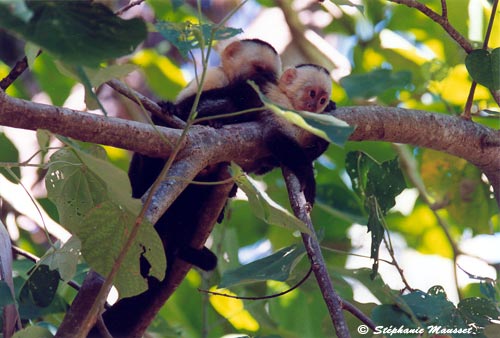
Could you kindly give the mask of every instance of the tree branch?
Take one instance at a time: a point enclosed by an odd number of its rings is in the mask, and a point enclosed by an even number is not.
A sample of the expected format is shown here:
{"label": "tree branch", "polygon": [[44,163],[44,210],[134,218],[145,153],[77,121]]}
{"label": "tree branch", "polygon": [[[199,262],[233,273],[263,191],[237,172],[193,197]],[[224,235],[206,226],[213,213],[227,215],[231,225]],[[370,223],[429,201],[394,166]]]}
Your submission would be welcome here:
{"label": "tree branch", "polygon": [[345,338],[350,337],[349,331],[342,312],[342,300],[336,292],[331,281],[315,232],[311,219],[306,207],[307,203],[304,195],[300,190],[300,183],[296,176],[288,169],[284,168],[282,170],[289,195],[290,202],[295,215],[305,223],[313,235],[309,235],[304,233],[301,234],[315,276],[318,284],[321,291],[337,334],[338,338]]}
{"label": "tree branch", "polygon": [[[349,139],[353,141],[371,140],[403,143],[438,150],[465,159],[475,165],[487,176],[495,191],[496,199],[500,201],[500,133],[485,126],[457,117],[417,110],[375,106],[360,106],[358,107],[339,107],[333,115],[357,127]],[[7,96],[4,92],[0,92],[0,125],[32,130],[46,129],[52,132],[84,141],[113,146],[130,150],[154,157],[167,157],[173,148],[163,140],[165,139],[172,145],[182,132],[176,129],[157,127],[162,134],[163,139],[151,125],[115,118],[100,116],[64,108],[35,103]],[[196,153],[204,159],[206,165],[233,161],[248,171],[255,169],[256,161],[268,155],[259,122],[249,122],[215,129],[205,126],[191,126],[184,148],[179,155],[179,159]]]}
{"label": "tree branch", "polygon": [[415,0],[387,0],[395,3],[406,5],[408,7],[414,8],[418,10],[425,15],[437,23],[447,32],[449,36],[457,42],[468,54],[473,50],[473,48],[469,41],[464,37],[452,26],[448,20],[447,15],[447,11],[446,6],[443,6],[443,15],[440,15],[428,7],[426,5]]}

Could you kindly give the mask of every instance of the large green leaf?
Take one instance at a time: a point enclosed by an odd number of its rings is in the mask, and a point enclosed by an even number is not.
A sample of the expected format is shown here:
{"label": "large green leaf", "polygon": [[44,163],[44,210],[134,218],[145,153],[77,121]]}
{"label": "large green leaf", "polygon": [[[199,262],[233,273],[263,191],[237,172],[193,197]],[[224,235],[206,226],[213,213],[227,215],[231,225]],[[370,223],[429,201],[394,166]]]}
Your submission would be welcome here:
{"label": "large green leaf", "polygon": [[[92,209],[85,217],[81,226],[76,232],[82,243],[82,254],[89,265],[99,273],[105,276],[109,274],[127,240],[131,233],[136,220],[136,216],[110,201],[106,201]],[[120,298],[133,296],[143,292],[148,288],[147,280],[141,275],[140,263],[141,257],[147,260],[151,266],[148,273],[159,280],[163,280],[166,269],[166,260],[161,239],[151,223],[144,221],[140,226],[137,236],[126,256],[115,279],[114,283],[120,294]]]}
{"label": "large green leaf", "polygon": [[248,198],[248,200],[255,216],[263,220],[267,223],[284,227],[291,230],[297,230],[301,232],[310,234],[311,232],[303,222],[297,218],[287,210],[275,202],[260,188],[256,185],[254,180],[244,173],[240,167],[233,163],[232,163],[231,168],[233,176],[238,187],[244,191]]}
{"label": "large green leaf", "polygon": [[100,3],[79,1],[28,1],[27,6],[34,14],[27,23],[13,14],[14,10],[11,6],[0,5],[0,26],[21,35],[25,39],[36,44],[46,51],[66,62],[78,65],[96,66],[101,62],[111,58],[115,58],[132,52],[139,43],[145,39],[147,31],[145,23],[140,19],[136,18],[129,20],[124,20],[117,16],[107,7]]}
{"label": "large green leaf", "polygon": [[492,318],[500,318],[500,311],[498,308],[498,304],[488,299],[476,297],[473,298],[468,298],[464,299],[458,304],[458,308],[460,312],[465,319],[465,321],[469,323],[473,323],[481,327],[484,327],[490,324]]}
{"label": "large green leaf", "polygon": [[374,275],[378,268],[378,251],[383,238],[385,221],[384,216],[391,207],[395,206],[395,197],[401,193],[406,186],[403,175],[399,166],[397,158],[380,164],[362,152],[349,152],[346,157],[346,169],[352,181],[353,188],[364,203],[364,207],[368,214],[368,221],[367,226],[372,235],[371,252],[371,256],[374,260],[373,271],[374,269]]}
{"label": "large green leaf", "polygon": [[468,54],[465,60],[465,62],[468,72],[475,81],[494,91],[500,90],[500,48],[496,48],[491,51],[481,49],[475,50]]}
{"label": "large green leaf", "polygon": [[75,151],[66,148],[58,151],[50,157],[49,169],[45,178],[45,182],[49,198],[53,201],[57,208],[60,217],[60,221],[63,226],[73,233],[80,225],[86,213],[91,209],[108,198],[106,183],[93,172],[87,169],[77,155]]}
{"label": "large green leaf", "polygon": [[[481,326],[489,324],[488,318],[496,318],[499,312],[491,302],[485,300],[471,299],[462,301],[463,305],[456,308],[453,303],[448,300],[444,291],[441,286],[431,287],[427,293],[417,290],[405,295],[399,297],[395,304],[384,304],[375,308],[372,313],[372,318],[376,325],[380,325],[386,328],[393,328],[395,329],[391,337],[421,337],[416,333],[419,329],[424,334],[424,330],[431,335],[448,335],[454,338],[463,337],[471,338],[476,337],[484,338]],[[405,333],[396,330],[401,327],[413,331]],[[474,323],[478,326],[469,326],[468,323]]]}
{"label": "large green leaf", "polygon": [[452,219],[462,228],[469,228],[478,233],[481,233],[490,231],[490,218],[498,213],[498,208],[492,197],[490,196],[489,185],[484,183],[481,177],[482,173],[479,169],[466,161],[460,158],[440,152],[428,149],[424,149],[420,152],[421,158],[421,163],[420,170],[423,181],[427,188],[430,196],[438,203],[447,202],[445,207]]}
{"label": "large green leaf", "polygon": [[290,276],[292,270],[305,253],[304,247],[302,246],[293,245],[283,249],[271,255],[240,267],[225,272],[222,277],[219,286],[221,288],[226,288],[234,285],[269,280],[286,281]]}
{"label": "large green leaf", "polygon": [[384,69],[378,69],[369,73],[357,74],[352,74],[341,79],[340,83],[347,93],[350,98],[359,98],[368,99],[372,97],[378,96],[391,89],[403,89],[411,85],[412,74],[407,71],[402,71],[394,73],[390,70]]}

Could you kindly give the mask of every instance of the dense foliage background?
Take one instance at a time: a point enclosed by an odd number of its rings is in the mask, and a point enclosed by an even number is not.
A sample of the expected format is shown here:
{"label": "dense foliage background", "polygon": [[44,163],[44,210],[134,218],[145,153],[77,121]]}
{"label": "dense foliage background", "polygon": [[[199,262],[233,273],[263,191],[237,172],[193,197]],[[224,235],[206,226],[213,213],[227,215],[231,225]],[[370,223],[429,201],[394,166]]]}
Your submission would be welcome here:
{"label": "dense foliage background", "polygon": [[[343,148],[333,145],[316,163],[318,194],[312,217],[335,290],[377,324],[389,328],[426,326],[463,327],[475,323],[474,332],[489,337],[500,337],[498,322],[500,311],[498,279],[500,231],[497,202],[486,176],[467,160],[422,147],[374,141],[347,142]],[[499,130],[500,50],[500,20],[492,21],[498,1],[474,0],[430,1],[336,1],[247,1],[236,10],[225,25],[243,29],[245,37],[262,38],[277,47],[286,66],[311,61],[331,69],[334,82],[332,97],[339,107],[376,105],[426,111],[466,119]],[[8,1],[0,4],[0,79],[6,79],[16,61],[27,55],[28,69],[5,90],[7,96],[81,110],[104,110],[108,116],[145,121],[143,110],[102,83],[116,77],[124,78],[132,88],[152,99],[172,100],[193,75],[192,56],[201,72],[205,54],[199,51],[200,38],[238,6],[240,1],[203,1],[199,4],[160,0],[147,0],[119,11],[125,22],[112,13],[128,3],[121,1],[84,2]],[[0,220],[5,226],[0,227],[0,307],[4,308],[3,326],[10,320],[8,305],[15,303],[24,327],[31,327],[25,337],[52,337],[78,291],[64,282],[74,280],[81,284],[89,266],[98,271],[111,269],[113,252],[123,243],[109,243],[109,237],[87,240],[94,234],[79,230],[80,219],[63,207],[83,208],[88,199],[103,208],[86,216],[86,224],[99,224],[113,234],[123,228],[121,221],[133,222],[140,206],[124,198],[128,190],[125,174],[132,153],[108,146],[96,148],[41,130],[35,132],[7,127],[0,127]],[[216,225],[208,243],[220,259],[214,274],[191,270],[147,331],[160,337],[219,337],[230,333],[264,337],[332,337],[335,331],[315,279],[311,277],[297,289],[278,298],[242,301],[197,292],[225,285],[236,295],[257,297],[286,290],[302,279],[310,267],[296,228],[269,225],[255,213],[242,192],[228,206],[223,224]],[[256,178],[274,201],[289,209],[289,199],[280,169]],[[89,171],[76,173],[76,181],[87,186],[68,185],[51,189],[50,177],[71,161],[80,161]],[[126,262],[115,283],[123,295],[136,294],[145,286],[139,281],[130,282],[135,267]],[[10,295],[8,284],[9,237],[18,249],[13,264],[15,298]],[[362,336],[360,318],[344,312],[352,336]],[[150,228],[139,235],[154,248],[158,241]],[[21,249],[44,259],[37,265],[21,256]],[[61,248],[56,240],[68,241],[70,231],[83,241],[71,241]],[[164,259],[152,258],[160,276]],[[190,44],[173,43],[188,33]],[[127,205],[127,214],[119,213],[114,205]],[[214,65],[219,61],[213,52],[207,64]],[[201,12],[206,31],[196,24]],[[258,260],[273,253],[278,254],[263,262]],[[452,39],[450,26],[459,38]],[[237,31],[221,29],[231,36]],[[478,84],[473,91],[471,76]],[[426,124],[414,127],[425,131]],[[257,260],[244,269],[240,266]]]}

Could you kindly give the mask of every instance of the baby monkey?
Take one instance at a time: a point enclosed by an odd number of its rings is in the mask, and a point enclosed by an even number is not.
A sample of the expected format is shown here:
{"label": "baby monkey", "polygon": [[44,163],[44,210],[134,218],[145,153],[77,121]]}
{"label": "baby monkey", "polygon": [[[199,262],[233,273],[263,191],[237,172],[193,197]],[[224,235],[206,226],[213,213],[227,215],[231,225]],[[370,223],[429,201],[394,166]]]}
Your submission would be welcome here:
{"label": "baby monkey", "polygon": [[[316,187],[312,162],[326,150],[328,142],[314,135],[269,111],[265,111],[260,114],[260,118],[264,120],[263,131],[267,146],[273,156],[263,164],[257,173],[261,174],[278,165],[289,168],[298,178],[307,201],[312,205],[314,204]],[[331,81],[328,71],[323,67],[313,64],[301,64],[285,71],[279,79],[278,85],[268,84],[265,89],[265,95],[276,104],[287,109],[301,110],[316,113],[322,113],[326,110],[335,110],[335,103],[329,99],[332,87]],[[312,148],[306,150],[300,145],[304,143],[314,144]]]}

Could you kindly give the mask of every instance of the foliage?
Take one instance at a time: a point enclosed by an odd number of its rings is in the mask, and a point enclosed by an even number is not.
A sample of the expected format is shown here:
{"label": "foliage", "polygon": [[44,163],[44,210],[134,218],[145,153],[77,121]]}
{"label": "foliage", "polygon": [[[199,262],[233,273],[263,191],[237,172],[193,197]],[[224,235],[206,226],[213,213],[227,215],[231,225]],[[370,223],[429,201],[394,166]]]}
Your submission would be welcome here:
{"label": "foliage", "polygon": [[[394,238],[404,238],[404,248],[447,259],[456,267],[462,239],[467,236],[498,233],[500,229],[497,205],[491,195],[491,188],[478,169],[466,161],[440,152],[408,146],[400,147],[378,142],[345,142],[353,128],[342,126],[326,127],[312,115],[283,111],[267,103],[268,107],[344,147],[332,146],[316,163],[318,194],[312,218],[322,244],[329,272],[339,295],[350,302],[358,289],[351,282],[363,285],[377,301],[367,299],[355,304],[378,325],[385,327],[427,328],[431,325],[468,330],[472,323],[478,338],[499,330],[489,320],[498,317],[500,290],[494,277],[467,275],[472,287],[434,286],[425,293],[411,286],[419,281],[404,275],[415,270],[429,279],[437,277],[426,273],[426,267],[406,265],[404,272],[399,267]],[[0,310],[15,301],[25,328],[14,337],[51,337],[77,292],[65,283],[72,279],[80,282],[89,267],[108,276],[130,234],[139,229],[114,281],[121,297],[136,295],[148,287],[141,273],[141,262],[148,261],[150,275],[162,280],[167,263],[160,239],[151,224],[138,217],[142,208],[140,201],[132,199],[130,185],[125,172],[130,154],[121,150],[84,144],[38,131],[38,148],[26,150],[23,137],[6,128],[0,131],[0,188],[0,200],[3,204],[0,221],[18,229],[15,244],[25,250],[44,254],[36,265],[25,260],[13,261],[15,299],[9,294],[4,271],[0,270]],[[249,200],[233,200],[227,208],[225,221],[212,232],[213,247],[221,261],[216,272],[210,275],[192,270],[159,314],[148,331],[170,336],[217,337],[234,332],[270,337],[330,337],[333,329],[321,294],[312,278],[298,289],[275,299],[253,301],[231,300],[197,293],[196,289],[230,288],[233,295],[256,297],[286,290],[303,277],[309,268],[296,233],[309,230],[288,211],[288,196],[279,170],[254,178],[247,177],[233,166],[234,178]],[[31,78],[18,80],[6,90],[8,95],[29,99],[35,87],[47,95],[53,104],[63,105],[78,82],[84,84],[88,108],[108,106],[97,88],[108,80],[141,69],[144,81],[157,97],[172,99],[185,83],[181,70],[188,58],[201,52],[201,63],[206,69],[214,42],[234,37],[242,30],[208,23],[189,5],[174,1],[146,1],[159,21],[150,27],[141,19],[123,20],[102,3],[84,2],[8,0],[0,3],[0,27],[26,43],[25,54],[29,56]],[[332,98],[339,106],[376,104],[458,115],[464,110],[472,79],[479,84],[475,92],[473,121],[499,130],[498,108],[491,93],[500,90],[500,37],[493,34],[485,50],[475,43],[468,54],[437,23],[413,8],[380,0],[354,6],[347,0],[332,1],[336,18],[315,29],[327,41],[338,40],[351,74],[334,83]],[[490,3],[473,2],[483,10],[471,11],[470,0],[454,0],[446,10],[451,25],[461,34],[479,41],[485,38],[486,24],[493,14]],[[23,224],[43,223],[17,205],[12,193],[28,189],[34,203],[47,220],[57,222],[74,236],[63,245]],[[353,267],[356,238],[349,238],[353,223],[366,225],[372,240],[362,253],[365,267],[373,261],[372,270]],[[412,192],[418,195],[404,214],[399,207],[398,194]],[[334,19],[327,6],[314,5],[307,10]],[[147,29],[159,32],[164,40],[145,43]],[[352,316],[347,318],[353,337],[361,322]],[[0,61],[0,80],[8,74],[11,65]],[[442,1],[421,2],[439,13]],[[40,194],[37,185],[45,177],[46,194]],[[141,113],[128,106],[123,108],[133,118]],[[396,274],[386,274],[388,264],[397,268]],[[492,30],[499,32],[500,20],[494,21]],[[117,65],[115,61],[120,57],[131,62]],[[262,6],[275,6],[274,2],[260,1]],[[394,284],[408,292],[399,295]],[[34,59],[39,48],[44,52]],[[38,167],[30,172],[28,164]],[[460,300],[448,295],[460,294]],[[57,151],[48,147],[57,144]],[[142,43],[140,49],[128,57]]]}

